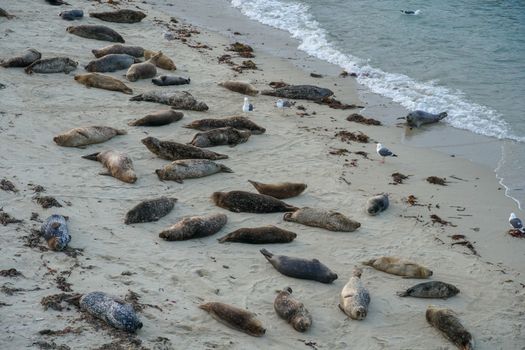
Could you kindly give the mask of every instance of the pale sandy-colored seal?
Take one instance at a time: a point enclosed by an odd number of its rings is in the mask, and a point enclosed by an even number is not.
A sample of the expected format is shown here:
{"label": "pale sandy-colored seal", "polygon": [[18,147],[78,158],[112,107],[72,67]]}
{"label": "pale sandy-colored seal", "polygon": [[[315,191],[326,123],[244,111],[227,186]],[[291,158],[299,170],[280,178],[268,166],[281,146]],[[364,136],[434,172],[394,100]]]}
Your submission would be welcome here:
{"label": "pale sandy-colored seal", "polygon": [[41,234],[47,242],[49,248],[53,250],[58,251],[64,250],[67,246],[71,239],[67,225],[66,219],[64,216],[55,214],[47,218],[41,227]]}
{"label": "pale sandy-colored seal", "polygon": [[208,106],[204,102],[198,101],[187,91],[177,91],[173,92],[167,91],[149,91],[142,94],[134,96],[129,100],[134,101],[143,101],[154,102],[169,105],[174,108],[184,110],[204,111],[208,110]]}
{"label": "pale sandy-colored seal", "polygon": [[127,79],[132,82],[136,81],[140,79],[147,79],[152,78],[156,76],[157,72],[156,66],[152,62],[156,60],[160,55],[160,53],[152,57],[148,60],[144,62],[136,63],[132,64],[128,69],[126,76]]}
{"label": "pale sandy-colored seal", "polygon": [[221,230],[223,226],[227,223],[227,216],[223,214],[213,214],[209,215],[187,217],[182,219],[175,224],[164,230],[159,235],[159,237],[169,241],[177,241],[206,237],[214,234]]}
{"label": "pale sandy-colored seal", "polygon": [[285,213],[283,219],[286,221],[294,222],[309,226],[323,228],[331,231],[352,232],[358,229],[361,225],[358,221],[353,220],[338,212],[315,208],[303,207],[293,213]]}
{"label": "pale sandy-colored seal", "polygon": [[153,63],[159,68],[167,70],[176,70],[176,66],[171,58],[170,58],[161,52],[160,51],[158,52],[150,50],[146,50],[145,49],[144,54],[145,59],[149,59],[156,55],[160,53],[160,55]]}
{"label": "pale sandy-colored seal", "polygon": [[259,91],[252,85],[248,83],[240,81],[226,81],[218,84],[218,85],[223,87],[229,90],[243,94],[253,96],[257,95]]}
{"label": "pale sandy-colored seal", "polygon": [[238,308],[230,305],[218,302],[209,302],[198,306],[207,312],[216,320],[232,328],[243,332],[253,336],[259,337],[264,335],[266,331],[261,322],[257,319],[255,314],[243,309]]}
{"label": "pale sandy-colored seal", "polygon": [[149,222],[157,221],[168,214],[172,211],[177,200],[176,198],[160,197],[161,198],[152,199],[143,201],[135,206],[129,211],[126,213],[124,223],[129,225],[129,224]]}
{"label": "pale sandy-colored seal", "polygon": [[160,126],[169,124],[178,121],[183,118],[184,114],[181,112],[176,111],[172,109],[166,110],[161,110],[149,113],[145,117],[129,122],[128,125],[133,126]]}
{"label": "pale sandy-colored seal", "polygon": [[338,278],[337,274],[331,271],[327,266],[323,264],[317,259],[312,259],[312,260],[281,255],[275,255],[264,249],[259,250],[271,264],[277,270],[284,275],[291,277],[302,279],[312,280],[324,283],[331,283]]}
{"label": "pale sandy-colored seal", "polygon": [[95,57],[99,58],[109,54],[126,54],[135,57],[139,58],[144,56],[144,48],[137,46],[133,46],[118,44],[114,44],[98,49],[93,49],[92,52]]}
{"label": "pale sandy-colored seal", "polygon": [[392,274],[402,276],[406,278],[427,278],[432,276],[433,272],[427,268],[420,265],[416,263],[402,258],[394,257],[388,257],[384,256],[376,259],[372,259],[368,261],[362,262],[362,264],[369,266],[381,271]]}
{"label": "pale sandy-colored seal", "polygon": [[355,320],[363,320],[367,315],[370,302],[370,295],[368,289],[364,287],[361,280],[362,270],[359,268],[354,268],[353,275],[341,291],[339,307],[346,315]]}
{"label": "pale sandy-colored seal", "polygon": [[141,61],[137,58],[126,54],[109,54],[99,58],[91,61],[85,66],[85,70],[91,72],[113,72],[118,70],[127,69],[132,65]]}
{"label": "pale sandy-colored seal", "polygon": [[216,163],[208,159],[180,159],[166,165],[161,169],[154,170],[160,180],[167,180],[182,183],[184,179],[204,177],[221,172],[231,173],[234,171],[222,164]]}
{"label": "pale sandy-colored seal", "polygon": [[66,147],[78,147],[105,142],[106,141],[118,135],[124,135],[128,134],[125,130],[121,130],[105,126],[89,126],[83,127],[75,128],[54,137],[53,140],[58,145]]}
{"label": "pale sandy-colored seal", "polygon": [[252,228],[241,228],[234,231],[219,239],[218,238],[219,243],[230,242],[234,242],[254,244],[286,243],[293,241],[297,237],[296,233],[282,229],[272,225]]}
{"label": "pale sandy-colored seal", "polygon": [[191,79],[177,76],[169,75],[162,75],[152,79],[152,83],[153,83],[158,86],[159,86],[182,85],[190,83]]}
{"label": "pale sandy-colored seal", "polygon": [[243,191],[231,191],[229,192],[214,192],[211,197],[214,203],[218,206],[233,212],[265,213],[284,212],[294,211],[299,208],[288,204],[273,197],[265,195]]}
{"label": "pale sandy-colored seal", "polygon": [[422,125],[427,124],[436,123],[448,116],[446,112],[435,114],[419,110],[411,112],[405,117],[407,125],[410,127],[414,127],[418,128]]}
{"label": "pale sandy-colored seal", "polygon": [[141,141],[150,151],[161,158],[169,160],[194,159],[208,159],[215,160],[228,158],[228,156],[203,149],[190,145],[186,145],[171,141],[162,141],[151,136],[143,139]]}
{"label": "pale sandy-colored seal", "polygon": [[426,309],[426,318],[429,324],[436,328],[448,339],[460,349],[465,350],[474,350],[474,340],[471,334],[464,327],[451,309],[443,308],[438,308],[431,305]]}
{"label": "pale sandy-colored seal", "polygon": [[66,31],[72,34],[85,38],[104,41],[125,43],[125,41],[121,35],[114,30],[106,26],[100,25],[80,25],[78,26],[70,26],[66,28]]}
{"label": "pale sandy-colored seal", "polygon": [[274,309],[278,315],[292,325],[294,329],[300,332],[305,332],[311,327],[312,321],[312,316],[306,308],[303,303],[291,296],[292,290],[289,286],[283,290],[279,291],[274,301]]}
{"label": "pale sandy-colored seal", "polygon": [[289,85],[284,87],[283,87],[272,90],[265,90],[261,92],[262,95],[266,95],[279,97],[293,99],[303,99],[308,100],[319,101],[334,94],[331,90],[310,85]]}
{"label": "pale sandy-colored seal", "polygon": [[307,187],[307,185],[302,183],[292,183],[288,182],[272,184],[267,184],[254,181],[248,180],[256,189],[259,193],[271,196],[280,199],[284,199],[293,197],[297,196],[303,192]]}
{"label": "pale sandy-colored seal", "polygon": [[371,197],[367,200],[366,207],[366,211],[369,215],[374,216],[387,209],[389,205],[389,199],[388,194],[382,194]]}
{"label": "pale sandy-colored seal", "polygon": [[108,170],[107,172],[101,172],[100,175],[106,175],[114,177],[124,182],[128,183],[132,183],[136,182],[137,178],[134,169],[132,161],[126,154],[117,151],[111,150],[99,152],[84,156],[82,158],[101,162]]}
{"label": "pale sandy-colored seal", "polygon": [[401,297],[406,297],[408,296],[420,298],[439,298],[446,299],[450,297],[454,296],[460,292],[458,288],[453,285],[439,281],[422,282],[404,291],[398,292],[397,291],[397,295]]}
{"label": "pale sandy-colored seal", "polygon": [[266,129],[259,126],[246,117],[240,116],[233,116],[220,119],[203,119],[194,121],[190,124],[183,126],[186,128],[196,129],[204,131],[218,128],[227,127],[231,127],[242,130],[249,130],[253,134],[260,134],[265,133]]}
{"label": "pale sandy-colored seal", "polygon": [[132,94],[132,89],[127,86],[121,81],[117,79],[110,76],[97,73],[89,73],[85,74],[76,75],[74,78],[77,82],[84,85],[89,88],[98,88],[107,90],[114,91],[122,92],[126,94]]}
{"label": "pale sandy-colored seal", "polygon": [[72,71],[76,70],[78,63],[69,58],[65,57],[53,57],[55,58],[40,59],[27,66],[24,70],[27,74],[40,73],[62,73],[68,74]]}
{"label": "pale sandy-colored seal", "polygon": [[190,142],[191,145],[198,147],[210,147],[222,145],[228,145],[232,147],[238,144],[247,142],[252,133],[248,130],[241,130],[230,127],[226,127],[222,128],[219,128],[197,133]]}
{"label": "pale sandy-colored seal", "polygon": [[94,12],[89,14],[89,16],[99,19],[103,21],[119,23],[135,23],[140,22],[147,15],[141,11],[132,10],[128,9],[120,9],[115,11],[99,12]]}
{"label": "pale sandy-colored seal", "polygon": [[30,48],[25,50],[18,56],[13,57],[0,61],[0,66],[5,68],[16,67],[26,67],[30,65],[41,58],[41,53],[34,49]]}

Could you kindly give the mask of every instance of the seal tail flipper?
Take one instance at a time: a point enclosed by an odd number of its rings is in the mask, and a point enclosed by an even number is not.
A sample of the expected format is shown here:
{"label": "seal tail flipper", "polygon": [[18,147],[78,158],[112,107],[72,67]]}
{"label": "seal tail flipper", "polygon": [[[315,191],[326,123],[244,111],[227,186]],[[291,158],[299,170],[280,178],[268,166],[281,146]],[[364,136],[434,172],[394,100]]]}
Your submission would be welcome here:
{"label": "seal tail flipper", "polygon": [[409,295],[407,291],[399,291],[395,293],[397,294],[396,295],[400,297],[407,297]]}
{"label": "seal tail flipper", "polygon": [[393,157],[399,157],[395,154],[390,155]]}
{"label": "seal tail flipper", "polygon": [[[126,87],[126,88],[122,90],[123,93],[131,95],[133,92],[134,91],[130,88]],[[130,100],[132,100],[131,98]]]}
{"label": "seal tail flipper", "polygon": [[210,158],[215,160],[224,159],[228,159],[228,155],[221,154],[219,153],[215,153],[214,158]]}
{"label": "seal tail flipper", "polygon": [[211,310],[211,303],[204,303],[206,304],[202,304],[198,306],[199,308],[204,310],[208,312],[212,311]]}
{"label": "seal tail flipper", "polygon": [[253,187],[259,191],[259,189],[260,183],[255,181],[250,180],[246,180],[252,185],[253,185]]}
{"label": "seal tail flipper", "polygon": [[295,221],[292,217],[292,213],[290,212],[283,214],[283,220],[292,222],[296,222]]}
{"label": "seal tail flipper", "polygon": [[440,120],[441,120],[447,117],[448,116],[447,112],[443,112],[438,115],[439,119]]}
{"label": "seal tail flipper", "polygon": [[377,259],[371,259],[371,260],[360,262],[364,265],[368,266],[372,266],[376,260]]}
{"label": "seal tail flipper", "polygon": [[299,208],[288,204],[286,204],[285,207],[285,211],[291,212],[295,212],[295,211],[299,210]]}
{"label": "seal tail flipper", "polygon": [[82,158],[91,160],[96,161],[98,161],[97,157],[100,153],[101,152],[97,152],[95,153],[83,156],[82,157]]}
{"label": "seal tail flipper", "polygon": [[123,129],[116,129],[117,136],[118,135],[126,135],[127,133],[127,131]]}
{"label": "seal tail flipper", "polygon": [[228,167],[224,166],[226,165],[220,164],[219,164],[221,172],[232,173],[233,173],[233,170]]}
{"label": "seal tail flipper", "polygon": [[143,97],[143,94],[139,94],[139,95],[134,96],[130,98],[130,101],[142,101]]}
{"label": "seal tail flipper", "polygon": [[271,253],[265,249],[261,249],[260,252],[265,256],[267,260],[270,260],[272,258],[274,254]]}

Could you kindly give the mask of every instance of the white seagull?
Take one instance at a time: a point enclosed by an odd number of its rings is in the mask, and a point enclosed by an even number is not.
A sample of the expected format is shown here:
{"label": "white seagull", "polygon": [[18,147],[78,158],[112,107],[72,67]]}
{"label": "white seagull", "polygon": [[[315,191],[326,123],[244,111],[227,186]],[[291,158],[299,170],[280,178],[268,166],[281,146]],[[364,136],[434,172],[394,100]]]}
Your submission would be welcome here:
{"label": "white seagull", "polygon": [[516,217],[515,213],[511,213],[509,218],[509,222],[510,226],[517,230],[518,230],[522,233],[525,233],[525,229],[522,222],[519,218]]}
{"label": "white seagull", "polygon": [[248,112],[252,112],[254,110],[254,106],[250,103],[249,102],[247,97],[244,97],[244,105],[243,103],[242,111],[246,114]]}
{"label": "white seagull", "polygon": [[382,159],[381,163],[384,163],[385,159],[385,157],[391,156],[392,157],[397,157],[397,155],[392,152],[387,148],[383,146],[382,145],[381,143],[377,143],[376,151],[378,155],[382,157]]}
{"label": "white seagull", "polygon": [[284,115],[284,109],[287,108],[291,108],[294,104],[295,106],[295,102],[291,102],[288,100],[286,100],[280,99],[276,101],[276,107],[280,109]]}

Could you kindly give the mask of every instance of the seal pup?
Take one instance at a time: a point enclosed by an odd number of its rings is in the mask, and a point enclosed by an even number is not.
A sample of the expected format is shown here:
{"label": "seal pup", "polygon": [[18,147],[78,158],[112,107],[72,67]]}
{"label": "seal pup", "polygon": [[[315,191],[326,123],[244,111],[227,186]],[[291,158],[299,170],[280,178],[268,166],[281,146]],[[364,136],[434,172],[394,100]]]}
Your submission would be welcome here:
{"label": "seal pup", "polygon": [[102,320],[112,327],[123,330],[127,332],[133,333],[142,328],[143,325],[131,304],[117,297],[99,291],[95,291],[83,295],[80,299],[79,303],[80,309]]}
{"label": "seal pup", "polygon": [[60,12],[59,15],[62,19],[72,21],[72,20],[81,19],[83,16],[84,15],[83,10],[75,9],[71,10],[68,10]]}
{"label": "seal pup", "polygon": [[401,297],[406,297],[408,296],[422,298],[439,298],[446,299],[450,297],[454,296],[460,292],[458,288],[453,285],[439,281],[432,281],[420,283],[403,291],[397,292],[396,294]]}
{"label": "seal pup", "polygon": [[168,92],[170,91],[151,91],[135,96],[130,99],[132,101],[143,101],[154,102],[169,105],[174,108],[183,110],[204,111],[208,110],[208,106],[204,102],[198,101],[188,92],[186,91]]}
{"label": "seal pup", "polygon": [[149,222],[157,221],[168,214],[172,211],[177,200],[176,198],[169,198],[164,196],[162,197],[143,201],[135,206],[130,210],[126,213],[124,223],[128,225],[131,224]]}
{"label": "seal pup", "polygon": [[144,54],[145,59],[149,59],[154,56],[155,56],[160,53],[160,55],[153,63],[159,68],[167,70],[176,70],[176,66],[173,61],[172,59],[165,55],[161,52],[160,51],[158,52],[150,50],[146,50],[145,49]]}
{"label": "seal pup", "polygon": [[107,172],[101,172],[100,175],[108,175],[116,178],[124,182],[129,183],[135,183],[137,179],[131,159],[124,153],[112,150],[106,150],[108,151],[99,152],[88,155],[82,156],[82,158],[101,162],[108,170]]}
{"label": "seal pup", "polygon": [[57,251],[61,251],[65,249],[71,240],[65,217],[61,215],[54,214],[47,218],[42,225],[40,230],[41,234],[47,242],[50,249]]}
{"label": "seal pup", "polygon": [[474,350],[474,341],[472,336],[464,327],[451,309],[444,308],[440,308],[430,305],[426,311],[426,318],[429,324],[438,329],[442,334],[459,348],[463,350]]}
{"label": "seal pup", "polygon": [[9,20],[15,18],[16,16],[10,14],[5,10],[1,8],[0,9],[0,17],[4,17],[8,19]]}
{"label": "seal pup", "polygon": [[285,199],[297,196],[303,192],[307,187],[307,185],[302,183],[292,183],[288,182],[273,184],[267,184],[249,180],[247,181],[252,184],[259,193],[271,196],[275,198],[281,199]]}
{"label": "seal pup", "polygon": [[374,216],[385,210],[389,207],[389,199],[388,194],[382,194],[371,197],[367,200],[366,207],[366,211],[369,215]]}
{"label": "seal pup", "polygon": [[127,69],[132,65],[141,61],[137,58],[126,54],[109,54],[99,58],[91,61],[85,66],[85,70],[91,72],[113,72],[118,70]]}
{"label": "seal pup", "polygon": [[80,147],[92,144],[102,143],[118,135],[124,135],[128,134],[125,130],[121,130],[105,126],[90,126],[84,127],[75,128],[54,137],[53,140],[57,145],[67,147]]}
{"label": "seal pup", "polygon": [[381,157],[382,157],[381,163],[384,163],[385,161],[385,157],[398,157],[397,155],[392,152],[387,148],[382,145],[381,143],[377,143],[376,148],[376,153]]}
{"label": "seal pup", "polygon": [[219,243],[230,242],[235,242],[253,244],[287,243],[292,242],[297,237],[296,233],[282,229],[272,225],[252,228],[241,228],[234,231],[219,239],[218,240]]}
{"label": "seal pup", "polygon": [[114,44],[98,49],[93,49],[92,52],[95,57],[99,58],[109,54],[126,54],[138,58],[143,57],[145,51],[143,47],[137,46],[133,46],[118,44]]}
{"label": "seal pup", "polygon": [[210,214],[212,215],[194,216],[184,218],[168,228],[159,233],[159,237],[169,241],[177,241],[206,237],[214,234],[221,230],[223,226],[227,223],[227,216],[223,214]]}
{"label": "seal pup", "polygon": [[246,117],[240,116],[233,116],[229,117],[220,119],[203,119],[194,121],[184,127],[203,131],[210,130],[218,128],[227,127],[232,127],[241,130],[249,130],[253,134],[260,134],[265,133],[266,129],[259,126]]}
{"label": "seal pup", "polygon": [[346,315],[355,320],[362,320],[366,318],[370,301],[370,295],[368,289],[364,287],[361,280],[362,270],[359,268],[354,268],[353,275],[341,291],[339,307]]}
{"label": "seal pup", "polygon": [[380,271],[396,275],[402,276],[406,278],[427,278],[433,275],[433,272],[427,268],[420,265],[416,263],[402,258],[395,257],[391,257],[381,256],[383,257],[362,262],[363,265],[370,266]]}
{"label": "seal pup", "polygon": [[248,130],[240,130],[230,127],[225,127],[223,128],[219,128],[199,133],[197,133],[189,143],[190,144],[197,147],[210,147],[222,145],[228,145],[232,147],[238,144],[247,142],[252,133]]}
{"label": "seal pup", "polygon": [[86,38],[97,40],[113,42],[117,42],[124,43],[125,41],[121,35],[114,30],[106,26],[100,25],[80,25],[78,26],[70,26],[66,28],[67,32],[81,37]]}
{"label": "seal pup", "polygon": [[199,308],[204,310],[210,314],[216,320],[232,328],[256,337],[260,337],[264,335],[266,331],[261,322],[257,319],[255,314],[243,309],[238,308],[230,305],[218,302],[208,302],[199,306]]}
{"label": "seal pup", "polygon": [[274,309],[280,317],[288,321],[293,327],[293,328],[299,332],[305,332],[311,327],[312,321],[312,317],[308,310],[305,307],[303,303],[291,296],[292,290],[289,286],[283,290],[279,291],[274,301]]}
{"label": "seal pup", "polygon": [[162,86],[179,85],[189,84],[191,79],[177,76],[169,75],[163,75],[152,79],[152,83],[153,83],[158,86]]}
{"label": "seal pup", "polygon": [[311,85],[289,85],[284,87],[283,87],[272,90],[264,90],[260,93],[263,95],[266,95],[284,98],[293,99],[302,99],[315,101],[319,101],[334,94],[331,90]]}
{"label": "seal pup", "polygon": [[203,149],[191,145],[187,145],[171,141],[162,141],[156,138],[150,136],[143,139],[141,141],[151,152],[164,159],[169,160],[196,159],[208,159],[215,160],[228,158],[228,156]]}
{"label": "seal pup", "polygon": [[265,249],[261,249],[260,251],[276,270],[282,274],[290,277],[317,281],[323,283],[331,283],[338,278],[337,274],[331,271],[327,266],[323,264],[317,259],[312,259],[312,260],[281,255],[274,255]]}
{"label": "seal pup", "polygon": [[285,221],[294,222],[309,226],[323,228],[331,231],[352,232],[358,229],[362,225],[358,222],[353,220],[338,212],[315,208],[303,207],[293,213],[288,213],[284,214],[283,218]]}
{"label": "seal pup", "polygon": [[422,125],[427,124],[436,123],[448,116],[447,112],[443,112],[438,114],[434,114],[419,110],[410,112],[405,118],[407,125],[410,127],[414,127],[418,128]]}
{"label": "seal pup", "polygon": [[208,159],[183,159],[174,161],[171,163],[166,165],[161,169],[156,169],[155,171],[160,181],[167,180],[174,181],[179,183],[183,183],[183,179],[194,178],[200,178],[221,172],[234,173],[231,169],[222,164],[216,163]]}
{"label": "seal pup", "polygon": [[288,204],[273,197],[265,195],[243,191],[231,191],[229,192],[214,192],[211,197],[212,201],[218,206],[233,212],[265,213],[283,212],[296,211],[298,208]]}
{"label": "seal pup", "polygon": [[132,89],[119,80],[110,76],[97,73],[89,73],[85,74],[76,75],[74,78],[77,82],[84,85],[88,88],[98,88],[107,90],[114,91],[122,92],[126,94],[132,94]]}
{"label": "seal pup", "polygon": [[223,87],[229,90],[243,94],[252,96],[256,96],[259,92],[254,86],[248,83],[240,81],[226,81],[218,84],[218,85]]}
{"label": "seal pup", "polygon": [[176,111],[172,109],[166,110],[161,110],[149,113],[145,117],[129,122],[128,125],[133,126],[160,126],[169,124],[178,121],[183,118],[184,114],[180,112]]}
{"label": "seal pup", "polygon": [[136,63],[132,64],[129,68],[126,74],[127,79],[132,82],[136,81],[140,79],[146,79],[154,77],[157,73],[156,65],[152,63],[158,58],[161,53],[160,53],[152,57],[148,60],[144,62]]}
{"label": "seal pup", "polygon": [[27,74],[40,73],[62,73],[68,74],[72,71],[76,70],[78,63],[69,58],[65,57],[53,57],[55,58],[41,59],[35,61],[24,69]]}
{"label": "seal pup", "polygon": [[18,56],[12,57],[7,59],[0,62],[0,66],[5,68],[18,67],[26,67],[30,65],[41,58],[41,53],[36,50],[31,48],[25,50]]}
{"label": "seal pup", "polygon": [[103,21],[119,23],[135,23],[140,22],[147,15],[141,11],[132,10],[128,9],[120,9],[115,11],[99,12],[94,12],[89,14],[89,16],[99,19]]}

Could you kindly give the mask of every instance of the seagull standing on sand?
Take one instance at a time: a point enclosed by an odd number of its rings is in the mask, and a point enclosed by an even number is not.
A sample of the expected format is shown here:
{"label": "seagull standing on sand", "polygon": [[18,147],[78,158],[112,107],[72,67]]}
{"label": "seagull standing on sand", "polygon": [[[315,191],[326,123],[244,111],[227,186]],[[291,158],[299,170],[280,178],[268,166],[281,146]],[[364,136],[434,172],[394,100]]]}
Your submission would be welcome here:
{"label": "seagull standing on sand", "polygon": [[252,112],[254,110],[254,106],[250,103],[249,102],[247,97],[244,97],[244,103],[242,109],[245,115],[247,114],[245,113]]}
{"label": "seagull standing on sand", "polygon": [[384,163],[385,159],[385,157],[391,156],[392,157],[397,157],[397,155],[393,153],[387,148],[383,146],[382,145],[381,143],[377,143],[376,151],[378,155],[382,157],[382,159],[381,163]]}
{"label": "seagull standing on sand", "polygon": [[509,218],[509,222],[510,226],[517,230],[518,230],[522,233],[525,233],[525,229],[522,222],[519,218],[516,217],[515,213],[511,213]]}
{"label": "seagull standing on sand", "polygon": [[276,106],[277,108],[281,109],[281,110],[284,115],[284,108],[291,108],[295,103],[296,102],[291,102],[288,100],[279,99],[278,101],[277,99]]}

